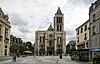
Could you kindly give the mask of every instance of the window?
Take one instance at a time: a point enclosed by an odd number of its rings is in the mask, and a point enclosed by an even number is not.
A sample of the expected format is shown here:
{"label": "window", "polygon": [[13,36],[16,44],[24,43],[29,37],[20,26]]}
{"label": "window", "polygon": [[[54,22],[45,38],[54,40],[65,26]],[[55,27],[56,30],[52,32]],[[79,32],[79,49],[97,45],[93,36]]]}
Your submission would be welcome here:
{"label": "window", "polygon": [[51,34],[48,36],[51,38],[54,36]]}
{"label": "window", "polygon": [[93,23],[96,19],[96,15],[94,13],[93,18]]}
{"label": "window", "polygon": [[99,33],[100,31],[100,22],[99,24]]}
{"label": "window", "polygon": [[62,23],[62,17],[60,17],[60,23]]}
{"label": "window", "polygon": [[45,37],[43,37],[43,44],[45,41]]}
{"label": "window", "polygon": [[82,46],[82,48],[85,48],[85,43],[83,43]]}
{"label": "window", "polygon": [[57,37],[57,44],[59,41],[59,37]]}
{"label": "window", "polygon": [[49,40],[49,46],[52,46],[52,40]]}
{"label": "window", "polygon": [[4,47],[7,48],[7,45]]}
{"label": "window", "polygon": [[79,29],[77,32],[77,35],[79,35]]}
{"label": "window", "polygon": [[81,34],[83,32],[83,28],[81,28]]}
{"label": "window", "polygon": [[57,25],[57,31],[59,31],[59,25]]}
{"label": "window", "polygon": [[0,24],[0,37],[2,33],[2,26]]}
{"label": "window", "polygon": [[86,46],[88,49],[88,43],[87,41]]}
{"label": "window", "polygon": [[59,22],[59,18],[57,16],[57,24]]}
{"label": "window", "polygon": [[41,48],[43,48],[43,45],[41,45]]}
{"label": "window", "polygon": [[93,10],[95,7],[95,3],[93,6]]}
{"label": "window", "polygon": [[40,37],[40,42],[41,44],[42,37]]}
{"label": "window", "polygon": [[8,38],[8,30],[9,29],[5,28],[5,38]]}
{"label": "window", "polygon": [[92,30],[92,34],[95,35],[95,26],[93,26]]}
{"label": "window", "polygon": [[77,39],[77,42],[79,42],[79,36]]}
{"label": "window", "polygon": [[57,17],[57,23],[62,23],[62,17]]}
{"label": "window", "polygon": [[7,56],[7,50],[5,48],[5,56]]}
{"label": "window", "polygon": [[84,28],[85,32],[87,29],[87,25],[85,25],[85,30]]}
{"label": "window", "polygon": [[2,13],[0,11],[0,19],[2,17]]}
{"label": "window", "polygon": [[60,44],[62,42],[62,38],[60,36]]}
{"label": "window", "polygon": [[60,24],[60,31],[62,31],[62,26]]}
{"label": "window", "polygon": [[99,47],[100,45],[100,36],[99,38]]}
{"label": "window", "polygon": [[59,21],[58,19],[58,23],[60,23],[60,17],[58,17]]}
{"label": "window", "polygon": [[88,39],[87,38],[87,33],[85,33],[84,37],[85,35],[84,40]]}

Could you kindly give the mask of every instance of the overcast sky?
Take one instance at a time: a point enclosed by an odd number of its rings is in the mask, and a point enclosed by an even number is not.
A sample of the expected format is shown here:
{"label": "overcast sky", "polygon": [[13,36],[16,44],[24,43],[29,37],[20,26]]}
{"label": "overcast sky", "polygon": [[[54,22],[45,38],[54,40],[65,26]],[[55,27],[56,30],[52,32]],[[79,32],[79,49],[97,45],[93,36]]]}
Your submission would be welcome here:
{"label": "overcast sky", "polygon": [[89,17],[88,14],[90,5],[96,0],[0,0],[0,7],[3,9],[4,13],[9,15],[9,20],[11,23],[11,34],[17,37],[19,37],[23,39],[25,41],[31,41],[33,44],[35,40],[35,31],[38,30],[47,30],[47,29],[51,22],[53,25],[53,19],[54,15],[57,11],[57,10],[59,6],[61,10],[64,15],[64,29],[66,32],[66,36],[67,40],[66,43],[67,43],[72,40],[75,40],[76,35],[75,33],[75,29],[83,23],[87,21]]}

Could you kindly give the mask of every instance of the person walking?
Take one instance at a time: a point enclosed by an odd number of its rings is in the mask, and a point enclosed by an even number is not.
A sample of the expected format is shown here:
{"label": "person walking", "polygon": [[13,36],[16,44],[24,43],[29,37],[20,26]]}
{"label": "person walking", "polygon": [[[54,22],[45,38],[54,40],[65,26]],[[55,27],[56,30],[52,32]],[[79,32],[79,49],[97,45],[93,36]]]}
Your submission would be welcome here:
{"label": "person walking", "polygon": [[16,62],[16,55],[13,56],[13,61]]}

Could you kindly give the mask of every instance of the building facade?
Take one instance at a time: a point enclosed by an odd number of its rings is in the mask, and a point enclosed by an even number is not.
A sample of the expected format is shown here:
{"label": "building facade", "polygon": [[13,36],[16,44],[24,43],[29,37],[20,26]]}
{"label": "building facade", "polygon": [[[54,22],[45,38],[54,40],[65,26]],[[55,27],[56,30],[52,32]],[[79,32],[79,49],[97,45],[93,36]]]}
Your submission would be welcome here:
{"label": "building facade", "polygon": [[[10,35],[10,53],[11,55],[13,54],[16,53],[16,50],[17,50],[17,52],[19,52],[19,49],[17,48],[15,48],[21,46],[23,47],[23,40],[21,38],[18,38],[12,35]],[[15,46],[17,46],[15,47]]]}
{"label": "building facade", "polygon": [[66,54],[66,32],[64,30],[64,13],[63,15],[60,9],[60,7],[58,7],[58,9],[54,17],[54,29],[51,24],[48,29],[44,31],[36,31],[35,34],[35,54],[40,55],[53,55]]}
{"label": "building facade", "polygon": [[100,57],[100,0],[99,0],[95,1],[95,2],[91,4],[89,11],[90,27],[90,48],[91,54],[91,58],[92,60],[95,56],[99,55]]}
{"label": "building facade", "polygon": [[6,16],[0,7],[0,56],[9,56],[9,52],[10,44],[10,27],[11,29],[10,22],[7,20],[9,19],[7,14]]}
{"label": "building facade", "polygon": [[76,41],[72,40],[73,41],[69,41],[69,42],[66,46],[66,54],[71,54],[71,50],[76,50]]}
{"label": "building facade", "polygon": [[87,21],[80,26],[76,29],[76,48],[79,49],[89,48],[89,20]]}

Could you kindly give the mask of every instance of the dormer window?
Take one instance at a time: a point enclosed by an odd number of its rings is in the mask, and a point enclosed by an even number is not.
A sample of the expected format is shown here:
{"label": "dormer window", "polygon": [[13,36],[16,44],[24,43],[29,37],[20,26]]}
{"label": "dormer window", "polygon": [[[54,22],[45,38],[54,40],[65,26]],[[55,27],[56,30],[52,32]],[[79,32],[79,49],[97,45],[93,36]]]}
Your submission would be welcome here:
{"label": "dormer window", "polygon": [[95,7],[95,3],[93,6],[93,10]]}

